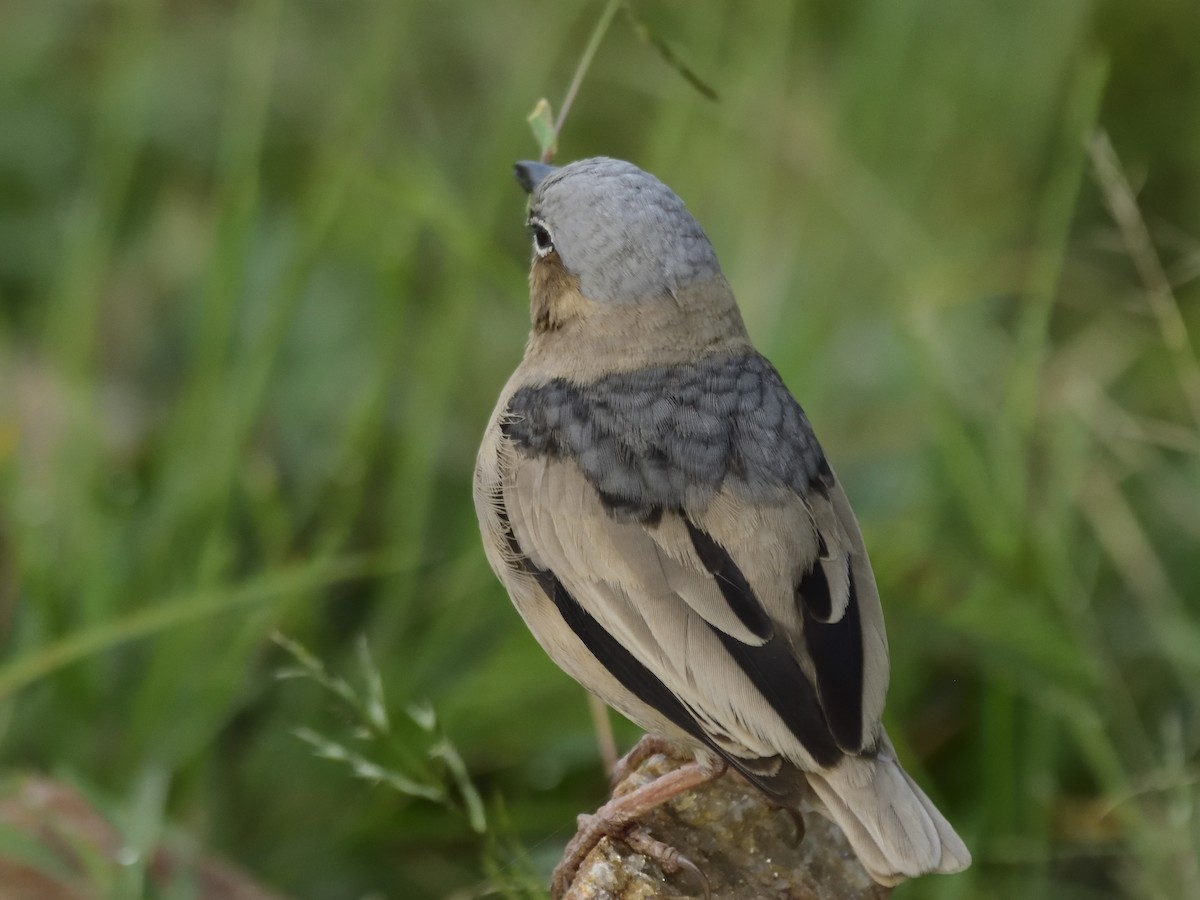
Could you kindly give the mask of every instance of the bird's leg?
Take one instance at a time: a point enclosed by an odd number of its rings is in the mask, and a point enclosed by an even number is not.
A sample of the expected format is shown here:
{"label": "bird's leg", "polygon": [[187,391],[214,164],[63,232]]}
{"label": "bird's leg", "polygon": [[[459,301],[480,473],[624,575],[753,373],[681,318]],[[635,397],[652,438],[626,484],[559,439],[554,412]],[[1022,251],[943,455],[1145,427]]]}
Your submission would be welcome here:
{"label": "bird's leg", "polygon": [[681,871],[685,871],[701,886],[705,900],[710,900],[711,896],[709,881],[699,868],[675,848],[655,839],[642,826],[635,826],[624,838],[634,851],[655,860],[663,871],[668,874],[677,874]]}
{"label": "bird's leg", "polygon": [[577,820],[579,830],[566,847],[561,861],[556,867],[552,876],[551,891],[553,899],[561,898],[573,882],[579,867],[589,852],[605,837],[613,837],[627,830],[637,819],[678,795],[718,777],[725,771],[725,763],[719,760],[690,762],[657,778],[653,781],[607,802],[591,815],[580,815]]}
{"label": "bird's leg", "polygon": [[610,772],[610,783],[614,788],[623,781],[649,757],[660,753],[674,759],[685,758],[678,744],[657,735],[645,734],[626,754],[615,763]]}

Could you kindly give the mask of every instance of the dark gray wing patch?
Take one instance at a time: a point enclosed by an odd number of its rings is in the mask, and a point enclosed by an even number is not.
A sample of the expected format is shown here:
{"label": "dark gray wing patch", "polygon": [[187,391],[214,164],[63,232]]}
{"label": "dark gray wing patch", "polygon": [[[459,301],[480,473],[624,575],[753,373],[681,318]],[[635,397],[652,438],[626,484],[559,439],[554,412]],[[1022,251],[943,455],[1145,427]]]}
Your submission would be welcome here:
{"label": "dark gray wing patch", "polygon": [[[835,764],[841,753],[829,712],[811,681],[801,668],[792,649],[782,635],[776,633],[773,624],[752,592],[743,574],[725,549],[707,533],[686,521],[693,546],[705,567],[714,577],[731,608],[745,626],[765,643],[756,646],[744,643],[710,624],[710,628],[718,637],[727,651],[800,742],[819,764],[827,767]],[[818,684],[822,683],[818,664]],[[805,626],[807,638],[808,622],[806,617]]]}
{"label": "dark gray wing patch", "polygon": [[503,426],[505,433],[525,455],[573,459],[603,499],[610,513],[623,519],[652,520],[664,512],[702,506],[725,484],[753,499],[769,497],[784,486],[805,497],[812,488],[832,485],[832,475],[807,419],[771,364],[755,353],[735,356],[712,356],[695,363],[616,373],[584,386],[559,379],[518,390],[511,398]]}
{"label": "dark gray wing patch", "polygon": [[794,653],[781,634],[777,634],[768,642],[759,646],[751,646],[710,625],[726,650],[816,762],[823,767],[831,767],[839,761],[843,754],[831,731],[821,702],[811,682],[802,670]]}
{"label": "dark gray wing patch", "polygon": [[741,571],[728,554],[708,533],[696,527],[689,519],[684,519],[694,549],[702,564],[715,580],[724,598],[741,623],[755,636],[765,641],[773,637],[774,629],[772,621],[756,597]]}
{"label": "dark gray wing patch", "polygon": [[[798,606],[802,609],[804,642],[813,663],[821,705],[830,729],[839,746],[848,753],[857,753],[863,749],[863,693],[864,661],[863,638],[853,570],[848,560],[849,594],[845,612],[837,621],[829,622],[830,590],[821,564],[818,560],[796,588]],[[824,610],[824,619],[815,613]]]}

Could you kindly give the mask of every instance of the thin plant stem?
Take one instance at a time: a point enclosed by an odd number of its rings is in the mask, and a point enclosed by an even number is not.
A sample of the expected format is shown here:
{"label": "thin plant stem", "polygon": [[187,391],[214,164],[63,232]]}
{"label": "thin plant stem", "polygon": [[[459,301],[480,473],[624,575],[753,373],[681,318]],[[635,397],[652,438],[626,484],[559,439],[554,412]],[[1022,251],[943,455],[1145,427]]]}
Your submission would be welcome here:
{"label": "thin plant stem", "polygon": [[606,772],[610,775],[615,769],[618,759],[616,743],[607,707],[603,701],[589,693],[588,700],[589,709],[595,731],[598,748]]}
{"label": "thin plant stem", "polygon": [[1120,231],[1123,242],[1143,284],[1148,302],[1155,317],[1195,422],[1200,426],[1200,368],[1169,279],[1156,252],[1133,191],[1129,184],[1107,133],[1097,129],[1088,141],[1087,149],[1106,202]]}
{"label": "thin plant stem", "polygon": [[554,139],[541,156],[541,161],[545,163],[551,160],[563,127],[579,90],[602,41],[616,13],[622,4],[622,0],[609,0],[593,31],[588,43],[580,59],[562,104],[554,126]]}

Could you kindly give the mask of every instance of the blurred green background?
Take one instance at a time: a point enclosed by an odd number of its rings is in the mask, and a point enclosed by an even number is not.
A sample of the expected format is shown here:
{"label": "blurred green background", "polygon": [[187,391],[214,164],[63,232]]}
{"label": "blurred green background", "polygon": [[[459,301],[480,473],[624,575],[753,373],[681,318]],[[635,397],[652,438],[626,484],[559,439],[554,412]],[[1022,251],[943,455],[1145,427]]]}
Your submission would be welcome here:
{"label": "blurred green background", "polygon": [[[43,771],[85,790],[137,850],[175,833],[228,857],[266,884],[302,898],[479,896],[491,888],[525,896],[606,789],[583,693],[542,656],[486,567],[469,489],[477,441],[527,331],[525,204],[509,166],[537,152],[524,117],[541,95],[558,103],[604,4],[282,0],[45,0],[0,5],[0,759],[4,772]],[[674,186],[708,230],[756,339],[807,409],[858,510],[884,599],[894,656],[887,722],[904,759],[967,839],[977,862],[967,874],[904,885],[898,898],[1200,897],[1200,372],[1188,333],[1200,330],[1200,6],[1193,2],[879,0],[720,4],[635,0],[645,23],[721,96],[706,100],[619,14],[605,39],[564,132],[559,160],[601,154],[630,158]],[[487,836],[474,833],[461,805],[416,799],[313,753],[351,747],[398,773],[453,784],[452,752],[421,761],[443,733],[461,756],[488,810]],[[363,741],[354,712],[314,681],[276,678],[292,657],[269,640],[279,629],[368,696],[377,673],[391,719]],[[95,879],[109,895],[148,895],[136,853],[116,875],[95,860]],[[440,717],[432,734],[403,712],[427,701]]]}

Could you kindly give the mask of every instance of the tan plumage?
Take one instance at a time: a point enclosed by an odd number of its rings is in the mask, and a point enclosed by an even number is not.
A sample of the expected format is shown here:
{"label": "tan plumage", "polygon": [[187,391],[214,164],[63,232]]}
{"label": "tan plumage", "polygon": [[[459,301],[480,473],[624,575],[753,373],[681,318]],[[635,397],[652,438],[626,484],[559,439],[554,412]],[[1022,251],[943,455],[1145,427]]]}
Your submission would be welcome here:
{"label": "tan plumage", "polygon": [[558,665],[595,694],[649,731],[721,756],[782,802],[795,798],[806,779],[877,881],[888,884],[927,872],[954,872],[969,864],[969,854],[955,832],[900,766],[879,721],[888,685],[888,648],[876,585],[854,516],[804,417],[774,372],[752,349],[732,295],[702,232],[668,188],[625,162],[589,160],[559,169],[535,186],[530,206],[537,252],[531,274],[532,332],[523,361],[502,391],[478,457],[476,503],[488,558],[535,637]]}

